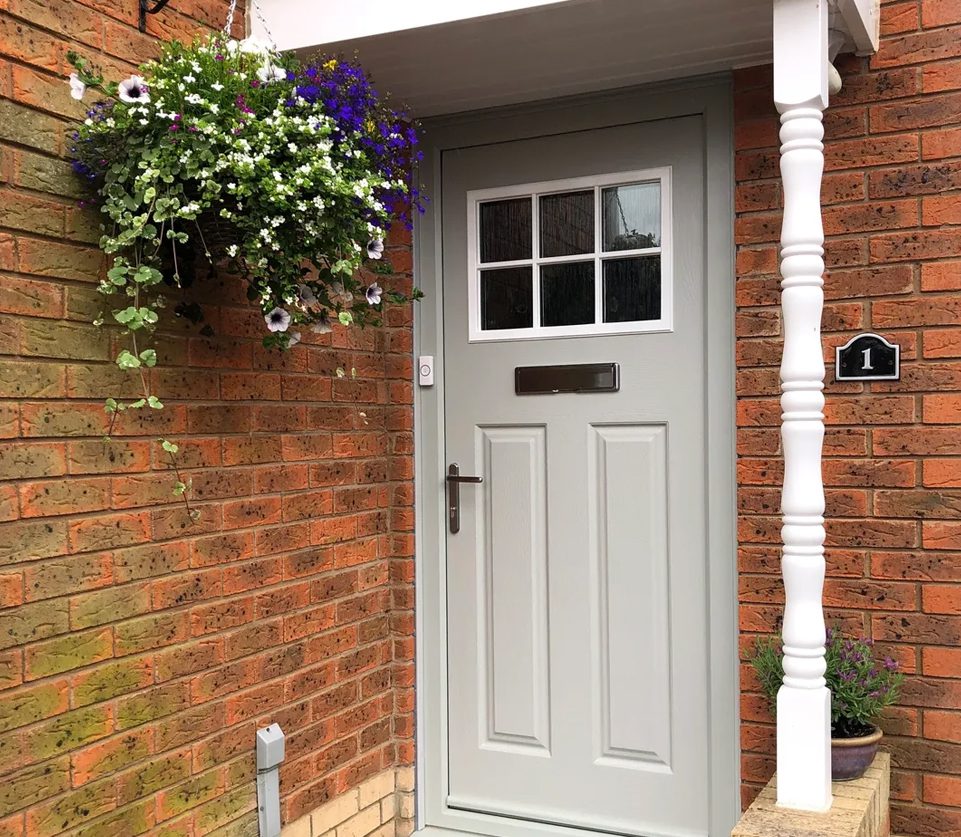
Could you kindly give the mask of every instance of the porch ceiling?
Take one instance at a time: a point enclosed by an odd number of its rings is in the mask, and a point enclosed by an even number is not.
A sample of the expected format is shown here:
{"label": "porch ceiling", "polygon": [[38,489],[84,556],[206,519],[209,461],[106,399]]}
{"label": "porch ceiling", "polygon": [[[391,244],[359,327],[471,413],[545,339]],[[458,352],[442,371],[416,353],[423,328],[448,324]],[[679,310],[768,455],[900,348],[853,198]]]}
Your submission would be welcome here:
{"label": "porch ceiling", "polygon": [[267,21],[280,48],[357,55],[380,85],[422,117],[708,73],[772,60],[772,0],[557,0],[547,3],[491,3],[486,7],[523,6],[509,11],[386,31],[374,21],[368,23],[367,34],[325,42],[324,32],[339,38],[352,27],[325,25],[324,14],[296,14],[300,0],[272,0]]}

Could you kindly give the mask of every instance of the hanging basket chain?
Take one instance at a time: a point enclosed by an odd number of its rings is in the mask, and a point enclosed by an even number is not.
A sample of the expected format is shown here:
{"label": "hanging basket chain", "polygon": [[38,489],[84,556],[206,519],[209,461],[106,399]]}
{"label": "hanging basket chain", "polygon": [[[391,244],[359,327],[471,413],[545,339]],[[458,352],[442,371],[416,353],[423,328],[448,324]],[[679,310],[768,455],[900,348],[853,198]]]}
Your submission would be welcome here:
{"label": "hanging basket chain", "polygon": [[232,28],[237,5],[237,0],[231,0],[228,11],[225,24],[223,30],[225,34],[230,35]]}
{"label": "hanging basket chain", "polygon": [[[262,26],[265,33],[272,46],[276,48],[276,42],[268,26],[258,1],[252,0],[250,5]],[[232,28],[238,0],[231,0],[228,10],[226,21],[223,31],[229,36],[231,32]]]}

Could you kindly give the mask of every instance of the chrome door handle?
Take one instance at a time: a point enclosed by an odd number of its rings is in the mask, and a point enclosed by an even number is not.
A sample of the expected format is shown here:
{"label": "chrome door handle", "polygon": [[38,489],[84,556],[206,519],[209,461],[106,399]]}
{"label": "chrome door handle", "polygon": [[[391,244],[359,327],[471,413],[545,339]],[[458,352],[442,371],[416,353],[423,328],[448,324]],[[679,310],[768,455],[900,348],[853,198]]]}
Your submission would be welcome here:
{"label": "chrome door handle", "polygon": [[483,476],[463,476],[459,474],[459,464],[453,463],[449,465],[446,479],[448,486],[448,507],[449,529],[452,534],[458,533],[460,529],[460,483],[479,484],[483,482]]}

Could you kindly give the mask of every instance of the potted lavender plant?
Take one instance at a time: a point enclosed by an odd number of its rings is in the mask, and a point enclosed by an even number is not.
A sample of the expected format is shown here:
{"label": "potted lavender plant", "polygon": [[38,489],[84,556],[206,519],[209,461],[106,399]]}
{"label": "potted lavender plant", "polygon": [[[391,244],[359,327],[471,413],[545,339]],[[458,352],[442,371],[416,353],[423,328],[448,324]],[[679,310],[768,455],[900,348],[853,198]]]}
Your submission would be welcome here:
{"label": "potted lavender plant", "polygon": [[[875,658],[872,639],[847,639],[837,630],[828,629],[826,639],[826,683],[831,692],[832,746],[832,778],[836,781],[846,781],[861,777],[873,761],[883,734],[876,722],[884,709],[897,701],[904,676],[898,671],[898,663],[889,657],[880,662]],[[776,698],[783,679],[783,666],[780,638],[758,639],[751,662],[774,712],[776,708]]]}

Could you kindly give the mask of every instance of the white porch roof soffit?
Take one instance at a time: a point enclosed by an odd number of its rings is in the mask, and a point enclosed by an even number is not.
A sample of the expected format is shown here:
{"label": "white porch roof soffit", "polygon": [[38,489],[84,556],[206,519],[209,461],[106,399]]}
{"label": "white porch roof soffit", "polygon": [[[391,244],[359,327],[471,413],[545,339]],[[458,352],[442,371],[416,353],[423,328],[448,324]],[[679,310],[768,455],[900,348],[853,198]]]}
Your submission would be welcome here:
{"label": "white porch roof soffit", "polygon": [[822,115],[842,81],[830,62],[843,50],[869,54],[877,50],[880,0],[468,0],[425,0],[408,4],[388,0],[257,0],[263,19],[251,15],[253,34],[272,38],[280,49],[357,54],[379,82],[423,117],[698,75],[770,62],[774,65],[773,103],[779,113],[784,206],[781,246],[783,349],[781,369],[782,443],[784,454],[782,552],[785,604],[782,630],[785,678],[778,695],[777,730],[778,805],[821,812],[832,806],[830,755],[830,694],[825,684],[825,629],[822,605],[824,573],[824,495],[821,472],[825,370],[819,330],[823,304],[824,240],[819,196],[824,159]]}
{"label": "white porch roof soffit", "polygon": [[[256,0],[262,17],[249,15],[253,35],[267,39],[264,23],[280,49],[358,56],[377,84],[409,107],[418,118],[693,76],[773,61],[773,0],[455,0],[419,0],[409,3],[386,0]],[[836,0],[834,17],[847,51],[870,52],[876,47],[876,0]]]}

